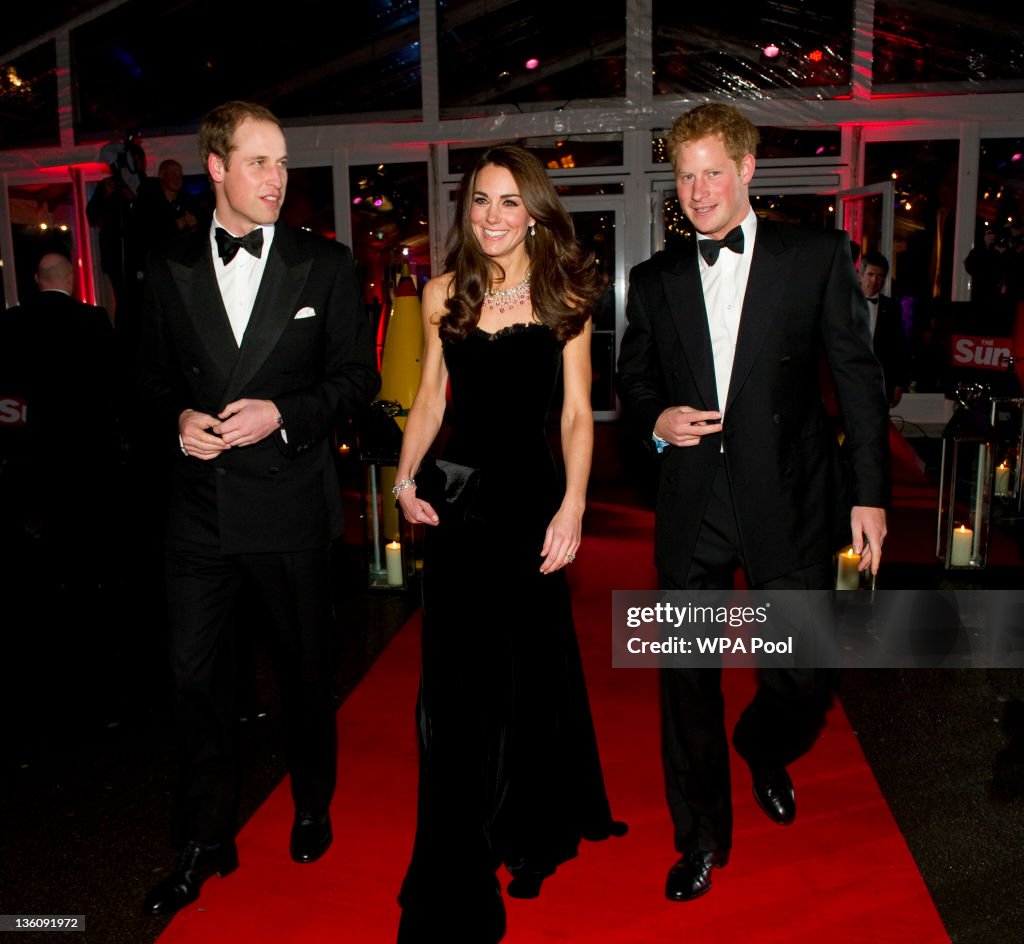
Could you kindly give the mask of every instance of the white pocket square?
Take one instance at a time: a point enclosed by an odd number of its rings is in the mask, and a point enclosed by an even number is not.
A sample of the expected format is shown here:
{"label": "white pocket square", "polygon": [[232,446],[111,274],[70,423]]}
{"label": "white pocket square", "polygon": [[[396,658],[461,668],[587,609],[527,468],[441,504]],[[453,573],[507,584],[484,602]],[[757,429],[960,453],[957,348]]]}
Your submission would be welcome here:
{"label": "white pocket square", "polygon": [[306,318],[314,317],[316,314],[315,310],[311,307],[308,306],[298,310],[294,316],[295,320]]}

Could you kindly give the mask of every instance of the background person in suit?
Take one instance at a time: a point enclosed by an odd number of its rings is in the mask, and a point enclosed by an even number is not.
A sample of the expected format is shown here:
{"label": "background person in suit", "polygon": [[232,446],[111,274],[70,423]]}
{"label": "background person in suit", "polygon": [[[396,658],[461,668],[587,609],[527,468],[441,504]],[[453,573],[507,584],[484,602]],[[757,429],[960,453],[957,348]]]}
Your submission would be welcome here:
{"label": "background person in suit", "polygon": [[331,440],[338,411],[355,412],[377,392],[379,379],[349,249],[277,223],[287,184],[287,144],[276,118],[262,106],[232,101],[209,112],[199,131],[199,147],[216,195],[213,226],[176,241],[152,254],[147,274],[141,382],[168,442],[179,450],[173,470],[167,539],[167,587],[173,676],[182,765],[174,832],[183,849],[173,872],[152,890],[143,907],[148,914],[169,914],[197,897],[205,877],[231,872],[237,864],[234,836],[238,785],[230,630],[243,580],[259,588],[269,622],[281,688],[295,816],[289,849],[294,860],[309,863],[324,853],[332,840],[329,806],[334,790],[337,747],[330,638],[334,630],[329,579],[329,545],[341,530],[341,508]]}
{"label": "background person in suit", "polygon": [[858,280],[869,305],[870,325],[874,352],[882,367],[887,400],[891,408],[898,405],[908,381],[908,366],[906,344],[903,328],[901,307],[895,299],[881,293],[889,271],[889,262],[885,256],[877,252],[865,253],[860,262]]}
{"label": "background person in suit", "polygon": [[74,299],[74,268],[69,258],[58,251],[41,255],[35,275],[39,293],[6,315],[5,348],[5,381],[27,399],[24,472],[25,506],[47,552],[51,578],[62,588],[74,583],[91,590],[104,581],[111,549],[106,543],[118,452],[115,334],[105,309]]}
{"label": "background person in suit", "polygon": [[[877,571],[886,529],[884,506],[889,492],[888,432],[881,370],[871,350],[866,304],[856,281],[846,234],[799,229],[755,217],[747,193],[754,171],[758,130],[734,106],[702,105],[677,119],[668,138],[680,203],[699,237],[681,251],[661,252],[632,270],[619,369],[618,392],[643,438],[661,453],[656,514],[655,558],[664,590],[728,589],[741,566],[751,588],[826,590],[834,585],[830,555],[851,535],[865,566]],[[666,896],[682,902],[710,889],[712,869],[726,864],[732,839],[729,762],[719,668],[665,668],[661,675],[664,774],[680,859],[667,875]],[[823,725],[836,680],[831,670],[765,670],[760,673],[758,691],[733,732],[735,747],[751,768],[755,797],[767,816],[784,825],[795,817],[795,793],[785,766],[808,750]],[[839,449],[821,402],[817,370],[819,346],[827,353],[844,419],[852,495],[843,497]]]}

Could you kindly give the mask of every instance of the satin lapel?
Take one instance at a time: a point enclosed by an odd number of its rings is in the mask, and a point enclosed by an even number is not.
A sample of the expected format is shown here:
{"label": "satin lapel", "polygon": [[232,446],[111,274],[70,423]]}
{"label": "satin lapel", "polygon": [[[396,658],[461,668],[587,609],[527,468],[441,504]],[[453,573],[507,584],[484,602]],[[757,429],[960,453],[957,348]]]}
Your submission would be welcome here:
{"label": "satin lapel", "polygon": [[180,293],[182,304],[203,346],[227,376],[238,357],[238,348],[233,335],[213,267],[212,253],[207,238],[196,240],[196,252],[183,257],[181,261],[169,260],[168,265]]}
{"label": "satin lapel", "polygon": [[705,409],[718,410],[717,394],[708,322],[695,246],[686,248],[677,259],[674,268],[662,274],[663,285],[673,320],[696,388],[703,402],[699,406]]}
{"label": "satin lapel", "polygon": [[251,381],[272,351],[297,310],[296,304],[312,266],[312,259],[297,259],[293,236],[287,228],[278,226],[272,243],[260,286],[242,342],[239,355],[225,389],[223,400],[227,403],[237,399],[246,386]]}
{"label": "satin lapel", "polygon": [[777,228],[769,221],[759,219],[753,250],[753,254],[744,301],[729,388],[727,410],[741,390],[754,364],[774,321],[786,287],[792,275],[793,253],[787,251]]}

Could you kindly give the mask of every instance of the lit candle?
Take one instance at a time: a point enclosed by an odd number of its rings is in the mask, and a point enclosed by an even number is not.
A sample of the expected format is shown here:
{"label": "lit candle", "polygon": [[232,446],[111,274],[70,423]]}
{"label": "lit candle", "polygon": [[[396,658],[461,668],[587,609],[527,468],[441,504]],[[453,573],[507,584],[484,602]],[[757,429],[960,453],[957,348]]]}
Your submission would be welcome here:
{"label": "lit candle", "polygon": [[962,525],[953,532],[952,548],[950,554],[950,565],[955,566],[968,566],[972,559],[973,540],[974,534],[973,530]]}
{"label": "lit candle", "polygon": [[860,586],[860,573],[858,569],[862,556],[854,552],[852,544],[839,553],[836,586],[836,590],[857,590]]}
{"label": "lit candle", "polygon": [[386,561],[387,583],[390,586],[402,586],[404,582],[404,578],[402,562],[401,546],[398,541],[392,541],[386,545],[385,549]]}
{"label": "lit candle", "polygon": [[1007,497],[1010,493],[1010,469],[1005,458],[995,470],[994,493],[997,497]]}
{"label": "lit candle", "polygon": [[348,455],[350,451],[350,446],[346,443],[341,443],[338,448],[338,452],[342,455]]}

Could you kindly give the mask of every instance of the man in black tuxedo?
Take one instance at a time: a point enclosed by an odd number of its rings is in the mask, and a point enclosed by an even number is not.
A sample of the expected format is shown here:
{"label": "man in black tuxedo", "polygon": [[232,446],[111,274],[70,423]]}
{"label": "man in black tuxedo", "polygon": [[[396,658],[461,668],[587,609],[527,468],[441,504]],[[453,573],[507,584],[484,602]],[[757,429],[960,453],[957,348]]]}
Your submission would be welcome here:
{"label": "man in black tuxedo", "polygon": [[[680,204],[699,237],[679,252],[661,252],[632,270],[617,389],[645,441],[660,453],[655,550],[662,588],[670,590],[729,589],[740,566],[751,588],[827,590],[834,585],[832,554],[850,532],[865,566],[877,572],[884,536],[889,470],[887,425],[881,370],[872,353],[865,299],[857,285],[846,234],[809,230],[756,218],[747,193],[755,168],[756,128],[732,105],[701,105],[676,121],[668,138]],[[729,762],[719,668],[663,668],[661,675],[664,774],[680,859],[667,875],[666,894],[672,900],[690,900],[710,889],[712,869],[726,865],[732,838]],[[755,798],[769,818],[786,825],[795,817],[795,794],[786,766],[809,749],[824,723],[835,684],[835,671],[762,669],[757,694],[734,731],[734,745],[752,770]],[[844,503],[839,449],[820,399],[817,367],[820,347],[824,347],[835,379],[845,424],[851,495]]]}
{"label": "man in black tuxedo", "polygon": [[24,461],[25,505],[40,530],[56,583],[66,587],[75,584],[96,587],[112,569],[107,538],[118,450],[115,333],[105,309],[74,299],[74,267],[69,258],[59,251],[42,254],[34,277],[40,292],[5,315],[5,383],[27,400]]}
{"label": "man in black tuxedo", "polygon": [[882,367],[887,399],[891,408],[898,405],[908,381],[908,368],[905,336],[903,330],[901,305],[894,299],[882,293],[889,270],[889,262],[885,256],[877,252],[870,252],[861,257],[858,280],[869,305],[870,324],[874,352]]}
{"label": "man in black tuxedo", "polygon": [[143,907],[148,914],[167,914],[194,900],[208,875],[229,873],[237,864],[234,836],[238,786],[230,638],[235,607],[243,585],[258,587],[271,629],[284,710],[295,817],[289,846],[293,860],[308,863],[320,857],[332,841],[329,806],[334,791],[337,747],[330,638],[333,630],[328,547],[341,530],[341,508],[331,440],[339,410],[352,414],[375,395],[380,383],[349,249],[277,223],[287,186],[287,148],[277,118],[260,106],[232,101],[209,112],[199,131],[199,147],[217,198],[213,225],[154,251],[148,264],[141,377],[155,420],[178,452],[173,470],[167,541],[168,608],[182,771],[174,834],[184,847],[173,872],[153,889]]}

